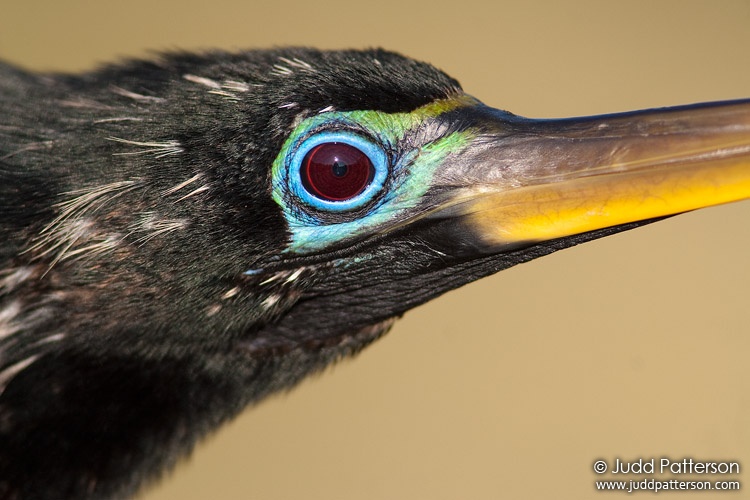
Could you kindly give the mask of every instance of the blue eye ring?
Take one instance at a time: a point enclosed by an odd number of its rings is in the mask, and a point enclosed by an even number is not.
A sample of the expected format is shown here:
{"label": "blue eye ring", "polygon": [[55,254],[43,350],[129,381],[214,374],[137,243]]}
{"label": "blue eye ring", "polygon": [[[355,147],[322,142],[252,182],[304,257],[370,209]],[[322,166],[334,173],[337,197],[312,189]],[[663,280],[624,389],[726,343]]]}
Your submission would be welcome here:
{"label": "blue eye ring", "polygon": [[[381,146],[357,133],[341,131],[324,131],[315,134],[302,141],[289,157],[288,166],[288,184],[290,192],[308,206],[316,210],[326,212],[345,212],[359,209],[365,206],[381,192],[387,179],[389,171],[387,155]],[[318,146],[327,143],[342,143],[357,149],[363,153],[371,161],[374,171],[371,179],[361,192],[352,197],[345,200],[336,201],[323,199],[310,192],[305,186],[301,174],[304,160],[308,153]]]}

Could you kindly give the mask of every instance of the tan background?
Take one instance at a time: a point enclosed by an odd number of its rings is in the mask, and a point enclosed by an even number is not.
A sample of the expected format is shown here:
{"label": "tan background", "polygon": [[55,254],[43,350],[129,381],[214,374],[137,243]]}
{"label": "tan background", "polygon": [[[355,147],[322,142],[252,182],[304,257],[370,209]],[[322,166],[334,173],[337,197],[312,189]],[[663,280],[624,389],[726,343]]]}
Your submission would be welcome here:
{"label": "tan background", "polygon": [[[594,492],[594,459],[658,457],[738,460],[750,468],[750,337],[747,326],[750,291],[750,203],[695,213],[553,255],[469,286],[409,313],[390,334],[352,362],[345,362],[287,395],[276,397],[247,413],[202,445],[169,479],[142,495],[142,500],[188,499],[382,499],[609,498],[612,494]],[[529,116],[546,117],[588,114],[750,96],[750,1],[509,2],[337,2],[290,1],[271,6],[247,1],[97,2],[4,2],[0,16],[0,57],[32,68],[78,70],[122,56],[144,56],[148,49],[262,47],[303,43],[326,48],[385,46],[431,62],[459,78],[466,90],[489,104]],[[736,494],[690,494],[692,500],[747,496],[747,491]],[[750,472],[738,476],[750,489]]]}

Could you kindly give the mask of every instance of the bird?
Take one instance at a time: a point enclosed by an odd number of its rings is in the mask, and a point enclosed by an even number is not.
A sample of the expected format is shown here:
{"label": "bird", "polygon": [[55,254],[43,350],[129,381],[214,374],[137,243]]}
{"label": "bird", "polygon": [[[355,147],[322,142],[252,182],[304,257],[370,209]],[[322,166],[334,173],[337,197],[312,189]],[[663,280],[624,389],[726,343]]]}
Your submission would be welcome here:
{"label": "bird", "polygon": [[458,81],[431,65],[382,49],[330,51],[293,47],[240,51],[169,52],[143,60],[125,60],[82,74],[41,74],[0,63],[0,499],[100,499],[129,497],[161,478],[203,438],[247,408],[342,359],[351,357],[385,334],[406,311],[465,284],[553,252],[691,210],[750,197],[750,99],[562,120],[529,119],[487,106],[463,90]]}

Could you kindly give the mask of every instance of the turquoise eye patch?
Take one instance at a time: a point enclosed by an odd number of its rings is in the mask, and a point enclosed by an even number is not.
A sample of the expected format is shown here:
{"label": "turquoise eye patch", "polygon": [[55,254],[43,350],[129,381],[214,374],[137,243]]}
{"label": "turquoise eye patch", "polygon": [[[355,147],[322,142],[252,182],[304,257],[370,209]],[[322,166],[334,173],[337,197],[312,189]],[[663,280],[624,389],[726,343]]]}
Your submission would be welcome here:
{"label": "turquoise eye patch", "polygon": [[[468,103],[456,100],[434,103],[411,113],[385,113],[374,111],[331,112],[313,116],[300,122],[282,147],[272,167],[272,197],[282,209],[291,237],[285,253],[308,254],[323,251],[401,224],[406,214],[418,204],[430,186],[435,172],[451,153],[462,149],[470,138],[467,132],[440,132],[439,127],[426,127],[426,123],[445,112]],[[372,174],[361,191],[345,199],[327,199],[311,188],[307,171],[303,172],[306,157],[320,147],[334,143],[345,144],[362,152],[372,164]],[[339,174],[338,164],[333,165],[328,177]],[[392,151],[399,151],[400,155],[394,156]]]}

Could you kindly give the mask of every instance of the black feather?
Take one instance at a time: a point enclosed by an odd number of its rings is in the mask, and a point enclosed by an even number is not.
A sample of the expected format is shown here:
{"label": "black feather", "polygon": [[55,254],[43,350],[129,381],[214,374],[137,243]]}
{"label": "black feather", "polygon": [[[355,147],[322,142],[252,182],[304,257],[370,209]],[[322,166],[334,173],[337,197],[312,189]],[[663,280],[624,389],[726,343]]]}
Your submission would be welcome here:
{"label": "black feather", "polygon": [[[342,357],[352,355],[384,333],[402,312],[460,285],[552,251],[630,227],[624,226],[477,259],[442,254],[406,229],[327,253],[298,257],[279,257],[290,236],[285,219],[270,195],[270,167],[295,122],[326,109],[406,112],[461,92],[457,82],[431,66],[382,50],[325,52],[308,49],[281,49],[240,53],[170,54],[150,62],[130,62],[82,75],[34,75],[0,64],[0,350],[0,499],[103,498],[128,496],[190,451],[197,440],[247,406]],[[351,266],[332,267],[333,258],[351,258]]]}
{"label": "black feather", "polygon": [[[253,263],[269,259],[283,248],[288,237],[284,219],[269,195],[269,168],[293,122],[330,106],[340,110],[408,111],[458,91],[458,83],[431,67],[383,50],[324,52],[304,48],[237,53],[171,54],[150,62],[134,61],[82,75],[34,75],[0,64],[0,235],[0,401],[0,498],[103,498],[132,494],[144,481],[155,478],[191,449],[196,440],[249,404],[342,356],[355,352],[384,332],[390,323],[379,317],[332,333],[311,324],[291,335],[285,334],[283,317],[317,280],[313,274],[302,276],[285,290],[259,284],[262,278],[243,275]],[[199,177],[173,196],[163,194],[195,176]],[[259,306],[272,295],[284,294],[270,309]],[[285,61],[295,67],[293,76],[286,74]]]}

